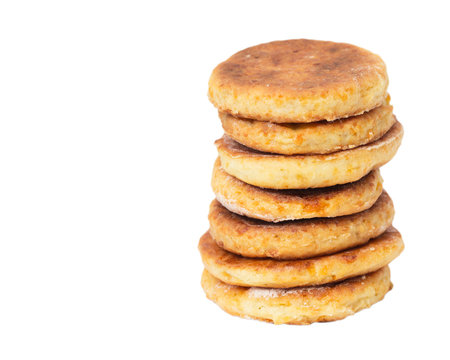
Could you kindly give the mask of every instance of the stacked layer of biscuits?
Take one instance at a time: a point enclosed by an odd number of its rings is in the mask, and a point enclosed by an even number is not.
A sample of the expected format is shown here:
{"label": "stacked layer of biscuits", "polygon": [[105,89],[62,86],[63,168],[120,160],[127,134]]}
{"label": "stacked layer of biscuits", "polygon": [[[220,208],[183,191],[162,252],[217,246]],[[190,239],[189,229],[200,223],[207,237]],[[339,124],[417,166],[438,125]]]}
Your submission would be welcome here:
{"label": "stacked layer of biscuits", "polygon": [[385,65],[379,57],[366,50],[347,44],[308,40],[287,40],[259,45],[239,52],[215,68],[209,81],[209,98],[218,109],[225,135],[216,142],[219,156],[214,165],[212,185],[216,198],[211,204],[209,214],[210,230],[200,238],[199,248],[205,268],[202,278],[202,285],[207,296],[230,314],[277,323],[302,324],[341,319],[378,302],[392,287],[388,264],[404,250],[401,235],[392,225],[394,214],[393,203],[383,187],[379,168],[393,157],[401,143],[403,129],[393,114],[387,90],[388,80]]}

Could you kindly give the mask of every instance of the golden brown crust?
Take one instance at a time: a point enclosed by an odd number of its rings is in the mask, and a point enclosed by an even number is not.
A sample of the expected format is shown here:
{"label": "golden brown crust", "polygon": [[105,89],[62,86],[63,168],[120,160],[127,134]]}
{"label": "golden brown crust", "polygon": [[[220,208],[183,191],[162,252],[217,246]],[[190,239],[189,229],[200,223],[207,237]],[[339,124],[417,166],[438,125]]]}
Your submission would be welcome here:
{"label": "golden brown crust", "polygon": [[211,203],[209,215],[210,229],[210,234],[219,246],[230,252],[247,257],[260,257],[274,258],[282,260],[293,259],[300,259],[333,253],[365,243],[370,239],[381,235],[392,223],[394,215],[394,206],[387,193],[383,192],[374,205],[369,209],[356,214],[332,218],[321,218],[273,223],[252,219],[232,213],[215,200]]}
{"label": "golden brown crust", "polygon": [[385,104],[368,112],[355,116],[330,122],[323,121],[304,124],[276,124],[270,122],[239,118],[226,113],[219,113],[223,128],[226,134],[236,141],[250,148],[260,151],[286,155],[301,154],[325,154],[341,150],[346,150],[378,140],[382,136],[395,124],[395,118],[392,113],[392,106]]}
{"label": "golden brown crust", "polygon": [[296,40],[277,41],[250,47],[235,54],[214,69],[210,78],[208,95],[211,101],[220,111],[247,118],[275,122],[310,122],[322,120],[332,120],[360,114],[381,105],[386,95],[388,80],[385,64],[380,57],[368,51],[350,44],[300,39]]}
{"label": "golden brown crust", "polygon": [[371,171],[385,164],[394,156],[400,145],[403,135],[403,129],[400,123],[396,122],[388,132],[377,141],[356,148],[323,155],[280,155],[260,152],[241,145],[226,135],[215,142],[217,147],[222,166],[226,172],[247,183],[256,186],[275,189],[296,189],[332,186],[338,184],[344,184],[358,180]]}
{"label": "golden brown crust", "polygon": [[259,188],[245,183],[230,175],[222,169],[219,158],[214,165],[212,177],[212,188],[219,202],[229,210],[235,213],[262,220],[275,222],[308,218],[341,216],[356,213],[370,208],[382,193],[382,180],[379,170],[375,170],[356,182],[326,188],[295,190],[276,190]]}
{"label": "golden brown crust", "polygon": [[326,286],[286,289],[249,288],[226,284],[213,276],[205,270],[202,276],[202,286],[208,298],[219,305],[222,309],[232,315],[271,322],[278,324],[309,324],[315,322],[332,321],[342,319],[370,306],[383,299],[386,293],[392,289],[389,268],[386,266],[375,272]]}
{"label": "golden brown crust", "polygon": [[360,246],[342,252],[308,259],[296,260],[282,260],[245,258],[227,251],[219,247],[207,231],[201,238],[198,247],[205,267],[212,275],[224,282],[232,285],[285,288],[300,286],[319,285],[334,282],[375,271],[388,264],[402,252],[404,246],[400,233],[391,227],[381,235]]}

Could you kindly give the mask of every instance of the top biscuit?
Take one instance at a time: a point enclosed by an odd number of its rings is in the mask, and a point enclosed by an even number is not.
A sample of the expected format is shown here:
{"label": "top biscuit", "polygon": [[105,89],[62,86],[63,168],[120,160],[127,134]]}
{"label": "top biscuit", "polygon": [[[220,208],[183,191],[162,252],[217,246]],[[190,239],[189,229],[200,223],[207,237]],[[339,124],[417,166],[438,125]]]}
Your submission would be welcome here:
{"label": "top biscuit", "polygon": [[221,111],[241,117],[280,123],[305,123],[323,120],[332,121],[336,119],[357,115],[381,105],[386,97],[388,78],[385,65],[380,57],[368,51],[350,44],[300,39],[266,43],[242,50],[217,66],[213,71],[209,81],[209,99]]}

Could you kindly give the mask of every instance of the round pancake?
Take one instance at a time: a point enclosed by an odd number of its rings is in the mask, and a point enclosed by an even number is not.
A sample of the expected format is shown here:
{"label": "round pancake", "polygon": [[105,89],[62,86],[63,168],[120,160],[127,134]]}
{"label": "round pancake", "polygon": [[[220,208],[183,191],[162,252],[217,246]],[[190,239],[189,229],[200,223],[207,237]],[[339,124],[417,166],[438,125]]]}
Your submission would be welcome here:
{"label": "round pancake", "polygon": [[308,220],[301,220],[278,223],[269,223],[259,220],[252,219],[235,214],[229,211],[216,200],[211,203],[209,215],[210,234],[219,246],[230,252],[247,257],[258,257],[275,258],[280,260],[309,258],[315,256],[333,253],[366,243],[370,239],[381,235],[392,223],[394,215],[394,206],[387,193],[383,192],[374,205],[367,210],[356,214],[332,218],[320,218]]}
{"label": "round pancake", "polygon": [[217,66],[213,71],[209,81],[209,99],[220,111],[246,118],[282,123],[289,122],[312,122],[322,120],[333,120],[360,114],[381,105],[386,95],[388,80],[385,64],[380,57],[366,50],[349,44],[300,39],[298,40],[276,41],[248,48],[237,53]]}
{"label": "round pancake", "polygon": [[375,271],[388,264],[400,254],[404,247],[400,233],[391,226],[381,235],[360,246],[337,253],[308,259],[290,260],[259,259],[247,258],[228,252],[217,245],[208,231],[201,238],[198,246],[205,269],[220,280],[231,285],[285,288],[300,286],[319,285],[334,282]]}
{"label": "round pancake", "polygon": [[361,115],[329,122],[324,121],[305,124],[276,124],[270,122],[239,118],[225,113],[219,113],[223,128],[226,134],[236,141],[250,148],[261,151],[287,155],[300,154],[324,154],[349,149],[375,141],[385,134],[395,123],[395,118],[392,113],[392,106],[385,104]]}
{"label": "round pancake", "polygon": [[241,145],[226,135],[215,142],[217,147],[222,166],[226,172],[249,184],[265,188],[280,189],[299,189],[332,186],[338,184],[343,184],[355,181],[361,178],[372,170],[383,165],[392,159],[399,147],[403,136],[403,129],[400,123],[396,122],[386,134],[375,142],[352,149],[340,151],[331,154],[313,155],[280,155],[260,152]]}
{"label": "round pancake", "polygon": [[202,276],[201,284],[208,298],[217,304],[229,314],[249,319],[256,319],[279,324],[291,324],[304,325],[312,323],[339,320],[366,308],[383,299],[385,295],[392,287],[389,268],[386,266],[374,272],[337,283],[323,286],[285,289],[272,289],[252,287],[248,288],[226,284],[213,276],[205,270]]}
{"label": "round pancake", "polygon": [[279,190],[265,189],[250,185],[230,175],[222,169],[220,161],[218,158],[214,165],[211,185],[218,201],[229,210],[235,213],[262,220],[274,222],[321,217],[336,217],[360,212],[371,207],[382,193],[382,180],[379,170],[375,170],[356,182],[326,188],[291,190]]}

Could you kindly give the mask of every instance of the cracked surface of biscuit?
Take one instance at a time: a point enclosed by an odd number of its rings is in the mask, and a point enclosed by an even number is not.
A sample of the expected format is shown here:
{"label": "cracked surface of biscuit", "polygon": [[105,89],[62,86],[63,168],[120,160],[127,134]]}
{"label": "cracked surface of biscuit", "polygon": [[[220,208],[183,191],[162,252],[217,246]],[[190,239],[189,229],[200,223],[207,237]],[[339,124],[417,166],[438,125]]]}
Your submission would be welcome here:
{"label": "cracked surface of biscuit", "polygon": [[280,190],[266,189],[250,185],[228,174],[221,166],[220,159],[216,159],[214,166],[211,185],[218,201],[229,210],[235,213],[262,220],[273,222],[321,217],[336,217],[356,213],[367,209],[373,205],[382,192],[382,179],[379,170],[375,170],[356,182],[324,188],[292,190]]}
{"label": "cracked surface of biscuit", "polygon": [[208,95],[211,102],[220,110],[237,116],[259,120],[283,123],[288,122],[312,122],[322,120],[330,121],[363,113],[381,105],[385,97],[388,84],[388,78],[385,64],[380,57],[366,50],[350,44],[302,39],[278,41],[257,45],[238,52],[217,66],[213,71],[210,78]]}
{"label": "cracked surface of biscuit", "polygon": [[392,223],[394,215],[394,206],[387,193],[383,192],[374,205],[367,210],[351,215],[329,218],[320,218],[274,223],[253,219],[232,213],[215,200],[211,203],[209,215],[210,233],[218,245],[228,251],[247,257],[286,259],[294,259],[307,258],[336,252],[366,243],[370,239],[381,235]]}
{"label": "cracked surface of biscuit", "polygon": [[277,324],[291,324],[304,325],[316,322],[323,322],[339,320],[371,306],[384,298],[385,294],[392,289],[389,267],[386,266],[374,272],[342,281],[338,283],[313,287],[305,287],[285,289],[272,289],[252,287],[244,287],[226,284],[213,276],[205,269],[203,273],[201,283],[207,297],[218,305],[229,314],[250,319],[256,319]]}
{"label": "cracked surface of biscuit", "polygon": [[393,158],[399,147],[403,136],[403,126],[397,121],[386,134],[377,141],[348,150],[338,151],[330,154],[312,155],[280,155],[260,152],[241,145],[226,135],[215,142],[223,168],[226,172],[247,183],[259,187],[275,189],[300,189],[333,186],[339,184],[344,184],[358,180],[371,171],[383,165]]}
{"label": "cracked surface of biscuit", "polygon": [[402,252],[404,245],[400,233],[394,228],[390,227],[384,233],[362,245],[333,254],[298,260],[283,260],[252,258],[242,257],[220,248],[208,232],[201,237],[198,247],[205,267],[211,274],[222,281],[232,285],[265,287],[270,288],[285,288],[301,286],[319,285],[334,282],[375,271],[388,264]]}

